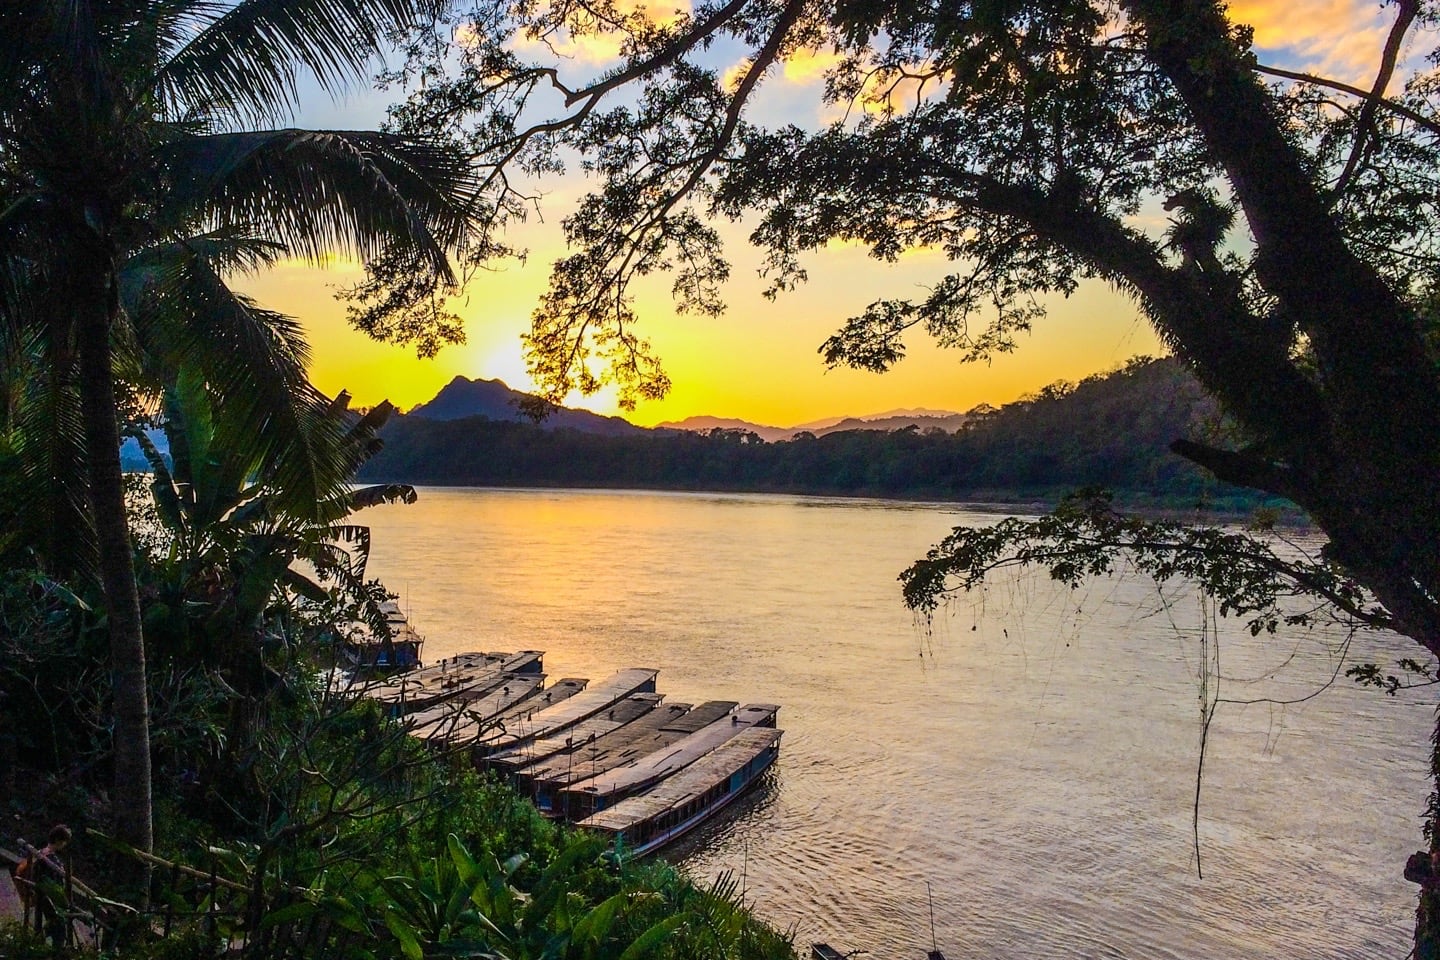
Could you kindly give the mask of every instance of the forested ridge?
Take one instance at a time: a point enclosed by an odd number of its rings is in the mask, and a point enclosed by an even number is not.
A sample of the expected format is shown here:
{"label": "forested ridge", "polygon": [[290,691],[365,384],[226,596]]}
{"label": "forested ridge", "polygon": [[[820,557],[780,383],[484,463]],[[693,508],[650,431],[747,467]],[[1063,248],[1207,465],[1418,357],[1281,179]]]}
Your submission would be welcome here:
{"label": "forested ridge", "polygon": [[718,429],[703,433],[659,431],[632,436],[608,436],[477,417],[446,421],[398,417],[382,432],[385,448],[365,466],[361,477],[429,484],[627,487],[980,499],[1051,498],[1078,487],[1104,486],[1131,500],[1181,506],[1204,500],[1219,507],[1251,504],[1240,490],[1220,485],[1168,449],[1173,440],[1212,432],[1219,423],[1214,405],[1191,376],[1175,361],[1137,358],[1114,372],[1092,376],[1078,384],[1058,383],[1000,409],[976,415],[962,432],[849,430],[818,437],[802,433],[790,441],[766,442],[751,432]]}

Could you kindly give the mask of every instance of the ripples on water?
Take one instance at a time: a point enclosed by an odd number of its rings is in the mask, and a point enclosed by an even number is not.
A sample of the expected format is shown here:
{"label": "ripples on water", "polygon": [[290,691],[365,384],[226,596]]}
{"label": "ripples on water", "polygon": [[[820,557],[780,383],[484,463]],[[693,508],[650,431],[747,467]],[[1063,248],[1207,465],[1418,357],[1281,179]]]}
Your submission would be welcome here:
{"label": "ripples on water", "polygon": [[[400,593],[434,658],[470,649],[544,649],[549,675],[599,678],[625,665],[658,667],[660,689],[672,700],[726,699],[780,702],[785,737],[778,766],[726,822],[710,825],[671,854],[699,879],[731,870],[761,914],[806,945],[817,938],[880,960],[922,957],[931,944],[925,883],[933,887],[936,939],[948,958],[1405,957],[1415,892],[1399,875],[1405,856],[1418,846],[1430,706],[1341,684],[1303,705],[1221,705],[1210,733],[1200,823],[1203,879],[1197,878],[1190,823],[1199,735],[1199,609],[1196,599],[1129,577],[1070,593],[1033,574],[998,581],[922,630],[900,604],[896,574],[955,526],[995,520],[946,506],[782,497],[624,492],[425,489],[417,504],[365,512],[375,535],[371,571]],[[1336,669],[1333,647],[1309,637],[1255,640],[1222,623],[1222,696],[1292,698],[1324,682]],[[1361,659],[1409,655],[1410,642],[1391,637]]]}

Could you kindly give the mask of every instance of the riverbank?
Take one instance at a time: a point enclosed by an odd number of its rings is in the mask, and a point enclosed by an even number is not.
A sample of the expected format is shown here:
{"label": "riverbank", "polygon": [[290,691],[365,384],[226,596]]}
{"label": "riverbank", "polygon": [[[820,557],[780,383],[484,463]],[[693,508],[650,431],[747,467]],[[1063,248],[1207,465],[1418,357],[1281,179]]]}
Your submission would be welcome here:
{"label": "riverbank", "polygon": [[[459,755],[425,749],[371,703],[334,701],[321,712],[272,718],[260,758],[266,789],[243,797],[192,782],[157,791],[156,848],[166,866],[155,871],[150,908],[122,884],[123,862],[88,827],[105,825],[105,797],[78,775],[21,767],[16,775],[37,788],[2,800],[6,823],[38,825],[65,818],[77,836],[66,856],[74,875],[116,905],[78,895],[67,911],[102,917],[102,928],[128,931],[122,946],[102,953],[109,960],[190,960],[235,955],[222,948],[227,942],[243,956],[272,957],[265,941],[302,940],[306,957],[337,959],[361,955],[383,958],[501,953],[516,960],[575,955],[614,960],[637,945],[664,937],[682,955],[748,960],[794,960],[791,938],[758,920],[731,884],[696,884],[662,861],[618,859],[605,838],[543,818],[531,803],[492,777],[477,775]],[[0,955],[9,960],[49,960],[60,955],[19,927],[18,904],[0,896]],[[273,804],[261,818],[235,816],[266,801]],[[63,956],[99,956],[80,945]]]}
{"label": "riverbank", "polygon": [[[778,496],[834,499],[845,501],[876,501],[899,504],[934,504],[987,514],[1012,515],[1039,515],[1053,511],[1073,490],[1053,487],[1026,491],[974,490],[956,494],[935,490],[896,492],[865,488],[842,491],[819,487],[788,487],[700,485],[643,486],[553,482],[493,483],[429,482],[380,475],[367,477],[367,482],[412,484],[442,488],[484,490],[560,490],[577,492],[616,492]],[[1244,494],[1199,499],[1176,496],[1158,496],[1146,491],[1123,491],[1113,492],[1115,509],[1151,519],[1206,524],[1245,524],[1262,511],[1273,524],[1301,530],[1312,525],[1302,510],[1287,501]]]}

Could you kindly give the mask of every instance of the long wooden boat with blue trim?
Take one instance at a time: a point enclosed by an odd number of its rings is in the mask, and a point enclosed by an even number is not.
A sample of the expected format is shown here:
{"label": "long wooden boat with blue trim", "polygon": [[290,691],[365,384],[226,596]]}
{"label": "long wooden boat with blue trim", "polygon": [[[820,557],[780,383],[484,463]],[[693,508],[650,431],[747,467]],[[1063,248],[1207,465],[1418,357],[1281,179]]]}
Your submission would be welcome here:
{"label": "long wooden boat with blue trim", "polygon": [[538,738],[555,735],[607,710],[613,710],[620,701],[635,694],[654,694],[658,670],[649,668],[629,668],[620,671],[603,681],[589,686],[584,692],[568,698],[541,706],[539,698],[529,702],[535,709],[518,714],[494,738],[487,738],[486,745],[490,751],[498,752]]}
{"label": "long wooden boat with blue trim", "polygon": [[[663,701],[665,695],[655,692],[642,692],[632,694],[616,702],[607,709],[550,736],[529,739],[492,753],[486,758],[488,764],[499,771],[508,774],[579,746],[593,743],[606,735],[627,725],[650,713]],[[679,707],[680,715],[689,710],[689,704],[671,705]]]}
{"label": "long wooden boat with blue trim", "polygon": [[402,716],[422,711],[463,695],[475,698],[478,693],[503,685],[506,678],[512,675],[537,675],[543,673],[543,651],[522,651],[517,653],[468,653],[445,659],[432,666],[393,678],[383,683],[365,686],[358,692],[382,704],[391,715]]}
{"label": "long wooden boat with blue trim", "polygon": [[469,745],[493,728],[494,718],[542,690],[545,674],[514,674],[506,677],[500,686],[473,700],[458,700],[442,705],[438,711],[428,711],[406,719],[412,736],[438,745],[453,746]]}
{"label": "long wooden boat with blue trim", "polygon": [[560,792],[559,803],[567,819],[573,821],[583,820],[625,799],[643,792],[688,766],[743,731],[752,727],[775,728],[779,706],[772,704],[749,704],[677,741],[666,749],[652,753],[631,763],[576,783]]}
{"label": "long wooden boat with blue trim", "polygon": [[562,791],[585,780],[634,763],[665,750],[699,730],[730,715],[737,705],[735,701],[709,701],[693,709],[685,704],[664,704],[633,722],[593,741],[577,741],[565,751],[517,771],[516,784],[523,790],[528,788],[541,812],[549,816],[560,816],[564,810],[558,801]]}
{"label": "long wooden boat with blue trim", "polygon": [[777,759],[782,730],[757,726],[745,729],[643,793],[622,800],[579,822],[579,826],[613,836],[617,849],[629,856],[642,856],[673,841],[720,810],[742,794]]}

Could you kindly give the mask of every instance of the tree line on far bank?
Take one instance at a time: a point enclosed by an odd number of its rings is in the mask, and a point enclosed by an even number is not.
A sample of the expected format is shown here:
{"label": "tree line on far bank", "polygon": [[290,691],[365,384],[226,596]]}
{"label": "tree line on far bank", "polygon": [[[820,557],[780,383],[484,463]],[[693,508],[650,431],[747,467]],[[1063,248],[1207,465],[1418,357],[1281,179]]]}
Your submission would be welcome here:
{"label": "tree line on far bank", "polygon": [[978,412],[962,432],[851,430],[818,437],[802,432],[791,440],[770,443],[747,431],[717,429],[702,433],[664,431],[617,437],[476,417],[446,421],[396,417],[383,433],[385,448],[363,468],[362,478],[432,484],[632,487],[978,499],[1051,498],[1076,487],[1105,486],[1133,502],[1185,507],[1202,501],[1219,507],[1247,507],[1257,502],[1253,494],[1221,484],[1168,449],[1173,440],[1214,431],[1221,425],[1215,406],[1189,373],[1171,359],[1135,358],[1117,370],[1072,384],[1061,382],[998,409]]}

